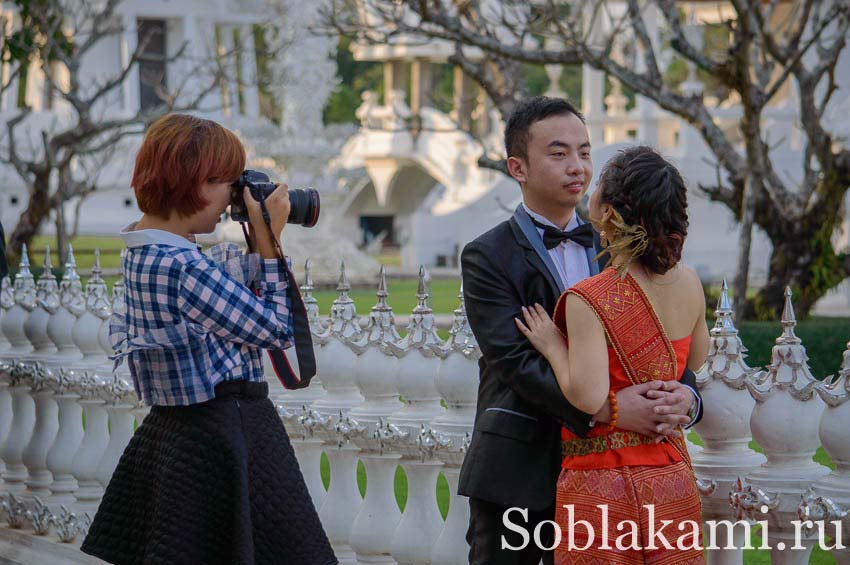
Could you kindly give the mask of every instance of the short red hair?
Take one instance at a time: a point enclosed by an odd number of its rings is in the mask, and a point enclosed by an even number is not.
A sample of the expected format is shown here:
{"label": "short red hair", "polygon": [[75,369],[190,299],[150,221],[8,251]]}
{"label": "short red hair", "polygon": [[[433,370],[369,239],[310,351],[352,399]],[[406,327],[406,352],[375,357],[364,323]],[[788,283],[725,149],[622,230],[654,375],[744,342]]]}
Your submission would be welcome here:
{"label": "short red hair", "polygon": [[204,182],[232,182],[238,179],[244,168],[246,160],[245,149],[235,134],[213,121],[182,114],[168,114],[155,121],[149,128],[137,155],[131,185],[134,189],[139,208],[142,212],[168,219],[171,210],[176,210],[180,215],[188,216],[202,209],[208,203],[201,195],[200,188]]}

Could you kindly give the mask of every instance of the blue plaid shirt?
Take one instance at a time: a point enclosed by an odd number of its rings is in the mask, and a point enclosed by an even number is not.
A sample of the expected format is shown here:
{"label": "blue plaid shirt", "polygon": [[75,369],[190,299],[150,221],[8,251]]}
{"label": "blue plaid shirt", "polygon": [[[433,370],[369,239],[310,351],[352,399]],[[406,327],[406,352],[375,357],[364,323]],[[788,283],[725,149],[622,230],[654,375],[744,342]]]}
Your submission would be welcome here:
{"label": "blue plaid shirt", "polygon": [[[114,313],[110,321],[110,339],[115,352],[116,367],[126,356],[137,394],[149,405],[188,405],[203,402],[214,397],[214,386],[220,382],[241,380],[261,382],[265,380],[262,359],[263,349],[291,347],[293,340],[287,264],[280,260],[262,260],[258,254],[244,254],[236,244],[226,243],[212,248],[207,257],[194,243],[173,233],[153,229],[133,231],[134,223],[120,233],[127,248],[122,267],[126,286],[126,314]],[[259,297],[245,286],[252,283],[259,289]]]}

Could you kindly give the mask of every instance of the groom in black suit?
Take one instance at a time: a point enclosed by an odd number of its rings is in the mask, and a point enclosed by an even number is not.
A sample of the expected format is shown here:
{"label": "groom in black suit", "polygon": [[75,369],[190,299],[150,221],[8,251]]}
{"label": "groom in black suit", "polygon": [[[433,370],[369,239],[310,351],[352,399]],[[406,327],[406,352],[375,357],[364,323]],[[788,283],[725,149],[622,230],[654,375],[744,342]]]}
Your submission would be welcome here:
{"label": "groom in black suit", "polygon": [[[476,420],[472,440],[461,470],[458,493],[470,497],[470,523],[466,538],[470,545],[469,563],[483,565],[552,563],[553,553],[539,549],[532,536],[536,525],[545,520],[554,520],[556,483],[561,468],[560,429],[563,424],[582,437],[596,424],[611,419],[608,402],[596,415],[581,412],[566,400],[547,361],[517,329],[513,318],[521,318],[521,307],[539,303],[551,314],[559,296],[572,285],[600,271],[595,259],[599,246],[598,234],[574,212],[590,183],[593,174],[588,134],[582,115],[564,99],[537,97],[520,101],[508,122],[505,133],[509,173],[521,185],[523,200],[511,218],[466,245],[461,256],[464,295],[469,322],[482,351]],[[701,408],[692,373],[688,370],[680,383],[649,382],[618,391],[618,427],[654,436],[672,433],[675,425],[691,425],[699,419]],[[543,548],[553,546],[554,528],[545,524],[539,529]],[[517,510],[504,515],[513,506],[527,511],[527,518]],[[516,524],[525,528],[528,537],[517,531]]]}

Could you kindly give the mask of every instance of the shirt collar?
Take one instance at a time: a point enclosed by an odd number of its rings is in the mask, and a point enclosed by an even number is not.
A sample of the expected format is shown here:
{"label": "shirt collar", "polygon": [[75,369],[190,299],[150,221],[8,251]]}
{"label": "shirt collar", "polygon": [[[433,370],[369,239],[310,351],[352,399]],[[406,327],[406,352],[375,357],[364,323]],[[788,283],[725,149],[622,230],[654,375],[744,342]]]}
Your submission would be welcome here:
{"label": "shirt collar", "polygon": [[198,249],[198,246],[187,239],[171,232],[155,229],[147,229],[133,230],[138,222],[133,222],[122,229],[120,235],[128,248],[154,244],[189,249]]}
{"label": "shirt collar", "polygon": [[[522,205],[526,212],[535,220],[544,225],[550,226],[560,230],[560,227],[555,225],[555,224],[543,216],[533,211],[522,201]],[[577,213],[574,212],[564,231],[568,231],[577,227],[578,227]],[[542,228],[537,227],[538,231],[542,232]]]}

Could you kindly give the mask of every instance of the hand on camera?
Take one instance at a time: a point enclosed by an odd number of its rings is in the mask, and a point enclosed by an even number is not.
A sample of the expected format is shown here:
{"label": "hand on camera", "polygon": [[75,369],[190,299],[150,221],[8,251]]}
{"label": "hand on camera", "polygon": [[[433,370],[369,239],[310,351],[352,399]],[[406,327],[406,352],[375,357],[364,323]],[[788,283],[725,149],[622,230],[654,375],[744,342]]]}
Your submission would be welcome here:
{"label": "hand on camera", "polygon": [[262,256],[268,258],[276,256],[274,241],[279,237],[286,224],[290,211],[290,202],[288,192],[288,186],[284,184],[278,184],[276,189],[266,198],[265,205],[271,222],[267,228],[264,220],[261,205],[252,195],[248,187],[243,188],[243,196],[247,210],[252,231],[255,237],[258,250]]}

